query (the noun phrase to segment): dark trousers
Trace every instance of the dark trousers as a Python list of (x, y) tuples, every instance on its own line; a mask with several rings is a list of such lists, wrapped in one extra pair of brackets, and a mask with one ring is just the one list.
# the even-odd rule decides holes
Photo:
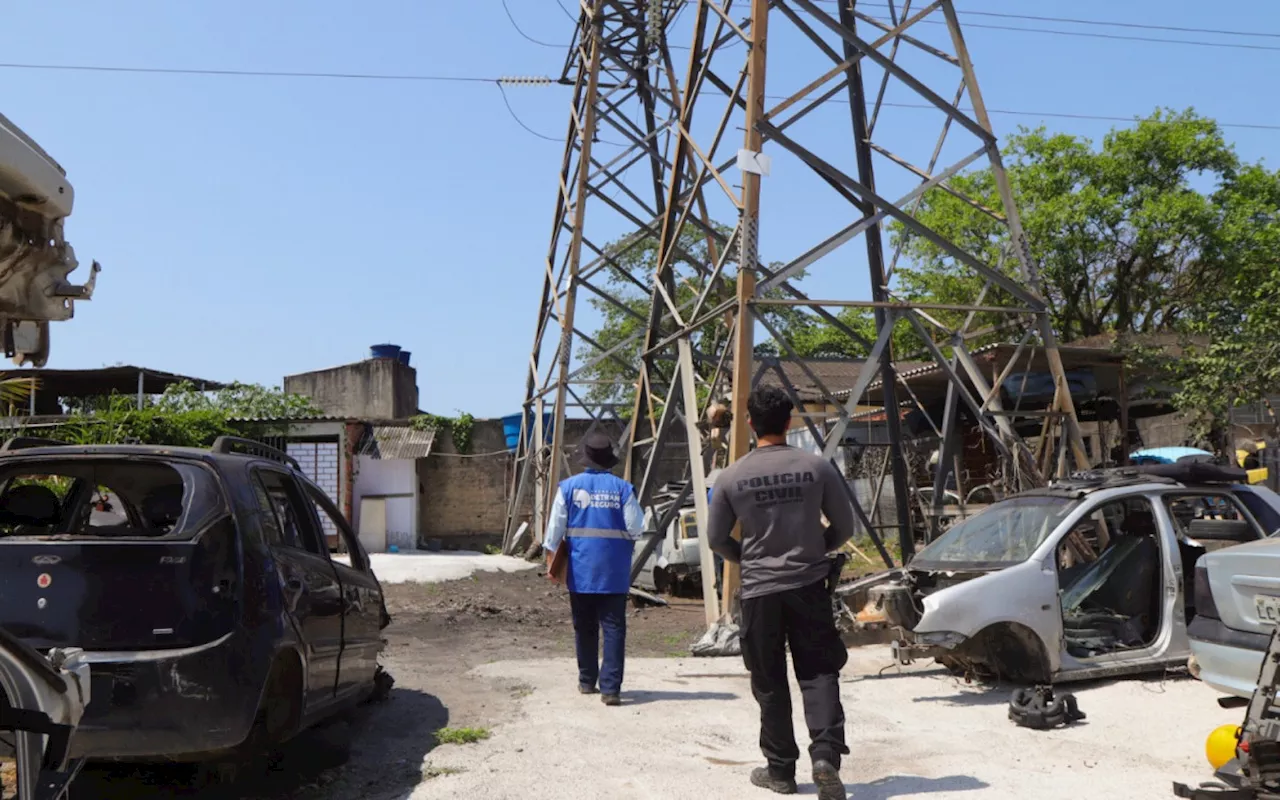
[(772, 772), (779, 776), (794, 777), (799, 753), (793, 729), (791, 695), (788, 682), (786, 652), (789, 644), (796, 677), (800, 687), (811, 741), (809, 749), (811, 760), (826, 760), (839, 769), (841, 756), (850, 753), (845, 742), (845, 718), (839, 695), (839, 671), (847, 662), (849, 656), (835, 626), (831, 599), (823, 580), (806, 587), (742, 600), (741, 644), (744, 661), (751, 676), (752, 691), (761, 709), (760, 746)]
[[(576, 651), (579, 668), (579, 685), (585, 688), (595, 688), (598, 680), (600, 693), (607, 695), (619, 695), (623, 679), (625, 652), (627, 594), (589, 594), (569, 593), (575, 634)], [(603, 629), (603, 660), (601, 663), (599, 641)]]

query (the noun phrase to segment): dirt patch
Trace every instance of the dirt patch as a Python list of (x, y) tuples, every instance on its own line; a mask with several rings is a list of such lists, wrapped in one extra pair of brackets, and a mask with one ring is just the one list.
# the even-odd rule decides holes
[[(534, 570), (512, 573), (478, 573), (470, 578), (438, 584), (398, 584), (385, 586), (388, 610), (392, 617), (382, 662), (397, 681), (388, 702), (359, 709), (350, 719), (297, 738), (256, 771), (221, 791), (200, 788), (194, 769), (183, 766), (106, 766), (89, 768), (74, 787), (82, 796), (113, 800), (155, 800), (219, 796), (281, 800), (347, 800), (356, 796), (370, 800), (399, 800), (412, 787), (449, 772), (449, 764), (432, 764), (428, 756), (435, 745), (434, 732), (443, 727), (491, 728), (511, 718), (530, 689), (518, 680), (496, 681), (467, 675), (476, 666), (497, 661), (565, 657), (573, 655), (573, 633), (567, 593)], [(630, 608), (628, 618), (628, 656), (637, 657), (688, 656), (688, 646), (706, 630), (701, 602), (675, 598), (669, 608)], [(564, 677), (566, 687), (573, 688), (577, 677), (570, 669)]]

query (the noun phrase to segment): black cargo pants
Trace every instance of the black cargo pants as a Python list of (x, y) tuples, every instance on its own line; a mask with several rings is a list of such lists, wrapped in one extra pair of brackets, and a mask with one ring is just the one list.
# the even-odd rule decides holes
[(760, 746), (772, 773), (780, 777), (794, 777), (799, 753), (792, 722), (792, 707), (786, 653), (789, 644), (796, 677), (802, 693), (805, 717), (811, 740), (809, 751), (811, 760), (826, 760), (838, 769), (843, 755), (850, 753), (845, 741), (845, 718), (839, 695), (839, 672), (849, 658), (835, 625), (831, 598), (824, 580), (802, 588), (742, 600), (742, 621), (740, 631), (743, 659), (751, 677), (752, 690), (761, 710)]

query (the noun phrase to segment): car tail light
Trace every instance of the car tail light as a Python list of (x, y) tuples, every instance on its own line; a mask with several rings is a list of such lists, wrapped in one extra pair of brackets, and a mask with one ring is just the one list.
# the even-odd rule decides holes
[(1197, 564), (1194, 569), (1194, 602), (1196, 615), (1212, 619), (1219, 619), (1219, 613), (1210, 587), (1206, 566)]

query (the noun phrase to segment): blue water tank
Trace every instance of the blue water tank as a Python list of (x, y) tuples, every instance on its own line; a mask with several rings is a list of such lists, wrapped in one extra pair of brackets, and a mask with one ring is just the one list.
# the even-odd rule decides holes
[(398, 354), (398, 358), (400, 363), (406, 366), (410, 366), (411, 351), (404, 350), (400, 350)]
[[(502, 417), (503, 430), (507, 449), (513, 451), (517, 449), (519, 442), (523, 414), (517, 414)], [(546, 411), (543, 418), (544, 442), (550, 442), (552, 430), (551, 413)], [(528, 414), (529, 424), (528, 438), (531, 439), (533, 434), (532, 414)]]
[(380, 344), (370, 347), (371, 358), (377, 359), (380, 358), (388, 358), (395, 359), (399, 357), (401, 349), (398, 345), (390, 344)]

